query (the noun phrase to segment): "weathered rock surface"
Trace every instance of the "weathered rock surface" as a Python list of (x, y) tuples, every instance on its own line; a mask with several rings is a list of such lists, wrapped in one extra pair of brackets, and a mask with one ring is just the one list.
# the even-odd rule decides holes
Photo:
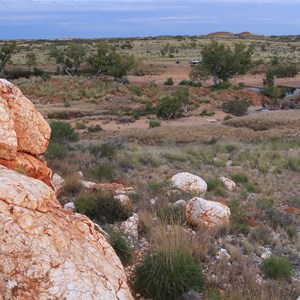
[(0, 229), (1, 233), (0, 270), (0, 295), (5, 299), (128, 299), (133, 299), (126, 283), (126, 277), (120, 261), (116, 254), (102, 234), (95, 230), (94, 225), (88, 218), (81, 215), (72, 213), (62, 209), (55, 197), (55, 192), (43, 182), (26, 176), (0, 166)]
[(85, 189), (93, 191), (102, 190), (110, 192), (114, 194), (114, 195), (118, 195), (123, 194), (123, 195), (134, 194), (135, 192), (135, 190), (131, 187), (126, 187), (122, 184), (113, 182), (114, 183), (97, 183), (89, 181), (81, 180), (80, 181), (82, 185)]
[(52, 173), (51, 169), (49, 169), (44, 161), (40, 158), (36, 156), (21, 152), (17, 152), (16, 156), (15, 158), (10, 160), (0, 159), (0, 164), (7, 167), (7, 168), (12, 169), (19, 172), (31, 177), (38, 179), (44, 182), (48, 185), (52, 187), (51, 180)]
[(182, 172), (175, 175), (171, 178), (171, 181), (175, 187), (181, 190), (186, 192), (190, 192), (194, 193), (201, 194), (205, 193), (207, 190), (207, 185), (205, 181), (200, 177), (186, 172)]
[(14, 129), (14, 124), (9, 112), (4, 103), (3, 104), (0, 97), (0, 158), (7, 159), (12, 159), (16, 156), (17, 148), (17, 138), (16, 133)]
[[(19, 89), (6, 80), (4, 79), (0, 79), (0, 112), (1, 116), (4, 116), (4, 120), (0, 121), (2, 132), (5, 127), (5, 136), (2, 136), (0, 131), (0, 140), (7, 140), (8, 143), (14, 146), (15, 142), (12, 130), (14, 131), (17, 139), (17, 150), (34, 154), (39, 154), (44, 153), (48, 145), (50, 136), (50, 128), (47, 122), (43, 118), (39, 112), (35, 110), (33, 103), (24, 96)], [(13, 153), (9, 158), (2, 156), (0, 158), (10, 159), (14, 157)], [(7, 135), (10, 139), (5, 139)], [(7, 121), (7, 117), (9, 117), (9, 122)]]
[(236, 188), (236, 183), (230, 179), (227, 178), (222, 176), (221, 178), (220, 176), (220, 181), (223, 182), (227, 190), (231, 192), (235, 190)]
[(212, 201), (209, 201), (199, 197), (193, 197), (188, 203), (186, 209), (186, 217), (189, 224), (197, 226), (202, 225), (210, 227), (225, 225), (229, 223), (230, 213), (230, 208), (220, 203)]
[(51, 182), (57, 194), (62, 190), (65, 185), (66, 184), (64, 179), (59, 175), (56, 173), (54, 173), (51, 179)]
[(127, 221), (122, 222), (120, 229), (122, 233), (126, 235), (130, 238), (134, 240), (138, 240), (138, 229), (139, 217), (137, 213), (133, 213), (133, 215), (126, 220)]
[(0, 254), (0, 299), (39, 299), (44, 300), (64, 299), (68, 300), (99, 299), (129, 300), (133, 299), (126, 281), (126, 276), (120, 260), (99, 229), (95, 229), (95, 224), (86, 217), (72, 212), (62, 208), (56, 198), (56, 194), (51, 182), (51, 171), (42, 160), (36, 156), (46, 150), (50, 136), (50, 128), (43, 118), (34, 108), (32, 103), (15, 87), (6, 80), (0, 79)]

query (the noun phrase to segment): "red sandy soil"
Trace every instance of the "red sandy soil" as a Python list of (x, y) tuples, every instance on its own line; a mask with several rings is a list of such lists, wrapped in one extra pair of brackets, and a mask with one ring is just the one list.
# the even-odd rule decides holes
[[(128, 77), (129, 81), (132, 83), (155, 83), (159, 85), (163, 85), (167, 78), (172, 77), (175, 85), (179, 84), (180, 81), (189, 79), (189, 73), (192, 68), (187, 61), (179, 64), (173, 63), (175, 64), (167, 64), (162, 73), (157, 75), (134, 76), (132, 75)], [(189, 116), (169, 121), (161, 120), (161, 126), (188, 126), (203, 125), (215, 122), (222, 122), (226, 113), (217, 110), (215, 115), (211, 117), (200, 117), (198, 113), (202, 110), (199, 109), (189, 113)], [(104, 130), (111, 131), (118, 131), (132, 128), (147, 129), (149, 128), (149, 120), (146, 118), (142, 118), (132, 123), (118, 124), (114, 121), (107, 122), (99, 121), (93, 121), (89, 122), (89, 125), (100, 125)], [(251, 75), (253, 74), (248, 74), (234, 78), (230, 81), (235, 84), (242, 82), (247, 86), (252, 87), (262, 87), (262, 82), (265, 74)], [(276, 79), (276, 84), (279, 85), (291, 87), (300, 88), (300, 74), (293, 78), (288, 78)], [(213, 80), (207, 80), (204, 85), (209, 86), (213, 84)]]
[[(150, 83), (152, 82), (158, 84), (162, 84), (168, 79), (166, 78), (172, 77), (175, 85), (177, 85), (180, 81), (189, 79), (189, 74), (192, 68), (187, 62), (176, 64), (174, 61), (174, 64), (168, 64), (163, 73), (159, 75), (132, 76), (129, 76), (129, 81), (133, 83), (143, 83), (147, 82)], [(262, 87), (263, 78), (265, 77), (265, 74), (258, 74), (254, 75), (250, 74), (246, 74), (232, 79), (231, 82), (235, 84), (240, 82), (244, 82), (246, 86), (253, 87)], [(280, 78), (275, 80), (275, 83), (278, 85), (297, 88), (300, 88), (300, 74), (292, 78)], [(212, 80), (208, 80), (205, 83), (205, 87), (213, 84)]]

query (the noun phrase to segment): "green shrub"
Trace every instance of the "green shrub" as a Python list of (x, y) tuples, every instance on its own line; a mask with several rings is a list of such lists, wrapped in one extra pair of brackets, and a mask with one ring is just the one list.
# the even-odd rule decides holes
[(190, 253), (183, 247), (174, 248), (174, 247), (170, 249), (162, 249), (146, 256), (140, 265), (136, 268), (134, 280), (134, 285), (136, 292), (141, 293), (143, 296), (159, 300), (179, 299), (184, 293), (192, 289), (197, 290), (201, 290), (203, 286), (203, 277), (201, 268)]
[(256, 184), (249, 182), (245, 184), (245, 186), (248, 192), (251, 193), (260, 193), (260, 191), (261, 191), (259, 186)]
[(96, 133), (101, 131), (103, 130), (101, 126), (97, 124), (98, 125), (93, 126), (93, 125), (89, 127), (88, 128), (88, 132), (92, 133)]
[(89, 150), (94, 156), (102, 158), (102, 157), (113, 158), (116, 152), (117, 148), (114, 144), (110, 143), (104, 143), (100, 145), (93, 145), (88, 148)]
[(156, 112), (157, 116), (166, 119), (174, 119), (179, 116), (180, 116), (182, 109), (180, 101), (176, 96), (176, 98), (169, 95), (165, 95), (160, 101), (157, 106)]
[(260, 92), (261, 94), (270, 98), (273, 99), (283, 98), (285, 96), (286, 92), (287, 91), (283, 88), (279, 88), (275, 86), (266, 86), (262, 88), (261, 87)]
[(122, 221), (126, 220), (129, 216), (129, 212), (118, 200), (114, 199), (112, 195), (108, 194), (105, 194), (101, 192), (90, 194), (84, 194), (76, 197), (75, 202), (76, 211), (82, 214), (86, 215), (91, 219), (101, 223), (102, 224), (109, 223), (111, 224), (117, 221)]
[(149, 128), (160, 127), (161, 126), (161, 122), (158, 120), (151, 119), (150, 121), (149, 119)]
[(76, 122), (75, 127), (76, 125), (76, 129), (85, 129), (86, 127), (84, 123), (80, 122)]
[(64, 145), (60, 144), (56, 142), (50, 142), (47, 149), (45, 154), (47, 158), (56, 159), (57, 159), (61, 160), (66, 158), (68, 153), (68, 148)]
[(79, 193), (80, 193), (82, 189), (82, 185), (80, 181), (77, 176), (71, 176), (66, 179), (62, 194), (68, 197), (73, 197)]
[(261, 265), (261, 268), (263, 272), (268, 278), (273, 279), (282, 279), (287, 280), (291, 278), (292, 274), (292, 267), (288, 259), (289, 258), (276, 256), (271, 256), (271, 257), (264, 260)]
[(105, 180), (112, 181), (116, 175), (116, 173), (112, 165), (108, 164), (100, 164), (102, 165), (97, 165), (97, 166), (92, 168), (91, 171), (91, 172), (95, 179), (99, 180), (100, 181)]
[(109, 232), (109, 242), (110, 244), (113, 248), (120, 259), (123, 265), (127, 265), (131, 262), (133, 253), (133, 250), (131, 246), (127, 241), (121, 234), (118, 230), (113, 230)]
[(174, 85), (174, 82), (172, 77), (171, 77), (167, 78), (167, 79), (164, 83), (164, 85), (170, 85), (168, 86), (173, 85)]
[(261, 227), (259, 227), (255, 228), (251, 231), (249, 236), (250, 240), (254, 242), (258, 242), (261, 245), (269, 245), (272, 241), (272, 233), (271, 229), (265, 226)]
[(224, 122), (225, 121), (232, 119), (232, 116), (228, 115), (227, 114), (224, 118)]
[(277, 226), (284, 227), (291, 225), (293, 222), (293, 217), (288, 213), (279, 209), (274, 208), (267, 211), (266, 213), (269, 219), (272, 226), (276, 228)]
[(274, 205), (274, 200), (270, 199), (260, 199), (256, 201), (256, 206), (261, 209), (264, 210), (272, 208)]
[(298, 233), (296, 228), (292, 226), (288, 226), (285, 230), (290, 239), (293, 239), (297, 237)]
[(232, 176), (232, 180), (237, 183), (243, 183), (241, 184), (248, 183), (249, 180), (247, 175), (245, 173), (239, 172), (241, 173), (237, 173)]
[(231, 81), (225, 80), (217, 84), (213, 85), (212, 89), (215, 90), (222, 90), (231, 88), (232, 84), (229, 82)]
[(69, 142), (74, 142), (79, 140), (79, 137), (74, 128), (72, 128), (70, 124), (65, 122), (56, 121), (52, 121), (50, 122), (51, 132), (51, 137), (50, 141), (53, 142), (57, 143), (62, 144)]
[(221, 105), (222, 110), (226, 113), (232, 114), (236, 116), (242, 116), (246, 114), (249, 106), (250, 106), (250, 102), (249, 101), (241, 100), (231, 100), (233, 101), (226, 102)]
[(218, 179), (212, 178), (213, 179), (209, 179), (205, 182), (207, 182), (207, 189), (209, 192), (213, 192), (216, 196), (220, 196), (225, 197), (227, 196), (227, 194), (224, 183)]

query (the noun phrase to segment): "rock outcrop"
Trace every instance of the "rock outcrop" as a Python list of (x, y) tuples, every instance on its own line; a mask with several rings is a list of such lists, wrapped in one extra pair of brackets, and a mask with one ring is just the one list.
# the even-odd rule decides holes
[(200, 177), (186, 172), (182, 172), (173, 176), (171, 179), (172, 184), (177, 188), (183, 191), (188, 192), (199, 194), (204, 194), (207, 190), (207, 185), (205, 181)]
[[(43, 118), (41, 114), (35, 110), (33, 103), (22, 94), (20, 90), (5, 79), (0, 79), (0, 113), (5, 117), (4, 129), (6, 130), (6, 134), (10, 134), (10, 140), (12, 145), (15, 146), (14, 135), (10, 133), (14, 130), (17, 141), (17, 150), (20, 151), (32, 154), (39, 154), (44, 153), (48, 145), (50, 136), (50, 128), (47, 122)], [(8, 159), (14, 158), (16, 153), (15, 147), (12, 147), (13, 153)], [(3, 131), (2, 122), (1, 122), (1, 128)], [(3, 138), (0, 135), (0, 142)], [(7, 122), (7, 117), (10, 120)]]
[(186, 207), (186, 214), (187, 222), (192, 225), (197, 226), (202, 225), (210, 227), (216, 227), (229, 224), (230, 212), (229, 207), (218, 202), (213, 201), (209, 201), (199, 197), (193, 197), (188, 203)]
[(0, 80), (0, 214), (1, 249), (0, 254), (0, 299), (97, 299), (133, 299), (126, 281), (126, 277), (122, 264), (103, 234), (96, 229), (95, 224), (86, 217), (62, 208), (56, 197), (56, 192), (51, 183), (51, 171), (37, 155), (44, 152), (48, 144), (50, 133), (49, 127), (45, 121), (35, 109), (30, 101), (24, 97), (18, 89), (5, 80)]

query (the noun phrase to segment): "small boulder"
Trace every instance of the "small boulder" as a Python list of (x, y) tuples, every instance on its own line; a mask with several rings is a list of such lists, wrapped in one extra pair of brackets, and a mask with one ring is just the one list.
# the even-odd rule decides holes
[(230, 216), (230, 210), (227, 206), (217, 202), (209, 201), (199, 197), (193, 197), (188, 203), (186, 207), (186, 217), (189, 224), (197, 226), (202, 225), (210, 227), (214, 227), (228, 224)]
[(129, 206), (131, 204), (131, 200), (130, 199), (127, 195), (121, 194), (114, 196), (114, 199), (118, 200), (123, 206)]
[(53, 186), (56, 192), (57, 195), (61, 190), (62, 190), (65, 185), (65, 181), (61, 176), (56, 173), (54, 173), (51, 180)]
[(76, 209), (74, 202), (69, 202), (65, 204), (64, 205), (65, 210), (66, 209), (74, 212)]
[(186, 207), (187, 204), (185, 200), (179, 199), (181, 200), (177, 200), (173, 205), (175, 207)]
[(220, 180), (223, 184), (224, 183), (225, 186), (228, 191), (233, 192), (236, 188), (236, 183), (230, 179), (227, 178), (222, 176), (221, 178), (220, 176)]
[(138, 229), (139, 217), (137, 213), (133, 213), (133, 215), (126, 220), (127, 221), (122, 222), (120, 229), (122, 233), (126, 235), (131, 239), (136, 241), (137, 239), (138, 241)]
[(183, 191), (187, 192), (191, 192), (199, 194), (204, 194), (207, 190), (207, 185), (205, 181), (200, 177), (186, 172), (182, 172), (175, 175), (171, 178), (171, 181), (175, 187)]

